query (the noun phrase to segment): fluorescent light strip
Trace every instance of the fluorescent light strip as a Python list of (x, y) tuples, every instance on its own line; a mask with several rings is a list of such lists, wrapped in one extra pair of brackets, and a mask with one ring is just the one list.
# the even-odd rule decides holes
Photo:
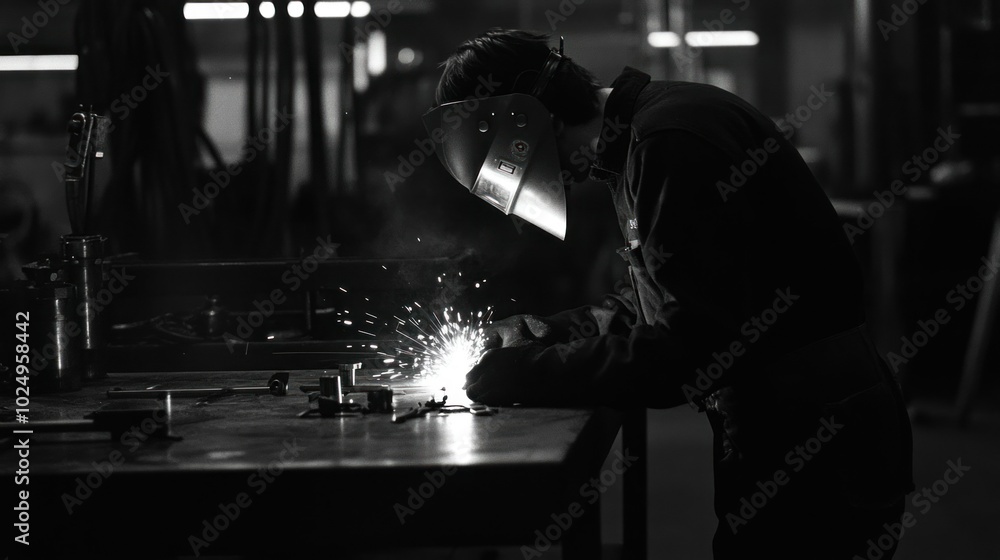
[(387, 65), (387, 53), (386, 34), (380, 30), (375, 30), (369, 35), (368, 42), (368, 56), (367, 65), (368, 73), (373, 76), (378, 76), (385, 72)]
[(685, 40), (688, 45), (699, 47), (723, 47), (746, 46), (756, 46), (759, 42), (759, 37), (754, 31), (696, 31), (685, 34)]
[(351, 4), (351, 15), (356, 18), (362, 18), (367, 16), (371, 11), (371, 7), (369, 3), (365, 1), (356, 1)]
[[(245, 2), (188, 2), (184, 4), (183, 13), (186, 20), (210, 20), (245, 19), (249, 14), (249, 4)], [(343, 18), (349, 15), (358, 18), (363, 18), (371, 13), (371, 4), (366, 1), (317, 1), (314, 7), (315, 15), (320, 18)], [(299, 0), (288, 2), (288, 13), (291, 18), (300, 18), (305, 12), (304, 4)], [(263, 18), (270, 19), (275, 15), (276, 8), (273, 2), (261, 2), (259, 10)]]
[[(754, 46), (759, 43), (759, 37), (755, 32), (749, 31), (699, 31), (685, 33), (685, 42), (690, 46), (704, 48), (719, 47)], [(650, 46), (657, 48), (670, 48), (680, 46), (680, 38), (676, 32), (649, 32), (647, 39)]]
[(76, 70), (78, 66), (78, 55), (15, 55), (13, 56), (0, 56), (0, 71), (59, 71)]
[(680, 39), (677, 33), (671, 32), (658, 31), (656, 32), (650, 32), (648, 35), (647, 40), (650, 46), (657, 48), (666, 48), (675, 47), (680, 45)]
[(184, 3), (183, 12), (185, 19), (190, 20), (212, 20), (235, 19), (245, 19), (249, 14), (249, 4), (245, 2), (214, 2), (208, 3), (192, 2)]
[(316, 2), (314, 10), (317, 17), (322, 18), (343, 18), (348, 16), (352, 10), (351, 2), (345, 1), (320, 1)]
[(356, 18), (366, 17), (371, 11), (371, 6), (369, 2), (365, 1), (347, 2), (349, 1), (317, 1), (314, 10), (317, 17), (322, 18), (343, 18), (350, 15)]

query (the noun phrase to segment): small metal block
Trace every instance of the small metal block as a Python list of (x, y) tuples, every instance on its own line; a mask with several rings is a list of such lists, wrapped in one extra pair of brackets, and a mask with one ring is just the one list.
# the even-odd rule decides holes
[(320, 377), (320, 394), (325, 397), (335, 399), (338, 404), (343, 402), (341, 377), (338, 375), (328, 375)]

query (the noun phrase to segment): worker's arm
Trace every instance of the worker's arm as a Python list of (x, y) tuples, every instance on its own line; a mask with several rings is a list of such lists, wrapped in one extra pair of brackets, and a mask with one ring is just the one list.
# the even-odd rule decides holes
[(546, 317), (531, 315), (515, 315), (492, 323), (484, 327), (485, 349), (520, 346), (532, 343), (547, 345), (572, 342), (602, 334), (617, 333), (627, 333), (635, 323), (636, 311), (632, 303), (632, 290), (627, 275), (615, 287), (616, 293), (607, 294), (600, 305), (588, 305), (565, 311)]

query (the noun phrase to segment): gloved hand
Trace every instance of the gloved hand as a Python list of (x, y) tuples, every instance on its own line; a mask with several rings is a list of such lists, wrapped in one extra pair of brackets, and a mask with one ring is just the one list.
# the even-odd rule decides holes
[(532, 404), (539, 396), (538, 392), (542, 390), (529, 367), (532, 359), (545, 349), (543, 345), (535, 343), (525, 343), (518, 346), (491, 349), (484, 353), (475, 367), (467, 374), (465, 388), (468, 396), (471, 400), (492, 406), (507, 405), (518, 403)]
[(533, 343), (548, 345), (554, 342), (555, 332), (550, 322), (544, 318), (533, 315), (516, 315), (491, 323), (483, 327), (484, 345), (486, 350), (500, 348), (515, 347)]

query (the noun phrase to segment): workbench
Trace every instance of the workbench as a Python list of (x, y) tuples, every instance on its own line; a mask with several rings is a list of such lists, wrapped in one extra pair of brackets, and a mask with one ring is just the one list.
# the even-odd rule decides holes
[[(51, 554), (150, 557), (237, 555), (291, 558), (321, 552), (325, 557), (350, 558), (354, 552), (407, 546), (496, 544), (534, 547), (546, 557), (559, 557), (545, 546), (548, 538), (562, 542), (563, 558), (594, 558), (600, 552), (600, 471), (623, 420), (623, 413), (609, 409), (502, 408), (495, 416), (474, 416), (468, 413), (431, 414), (399, 424), (391, 423), (391, 413), (328, 418), (298, 416), (312, 405), (298, 386), (316, 383), (319, 372), (292, 371), (287, 396), (233, 395), (204, 403), (199, 399), (171, 399), (171, 431), (179, 441), (150, 438), (142, 424), (113, 441), (107, 433), (30, 435), (30, 486), (30, 516), (31, 556), (52, 558)], [(226, 387), (265, 381), (271, 372), (242, 372), (114, 374), (111, 378), (86, 384), (79, 392), (31, 396), (30, 421), (79, 418), (109, 402), (105, 392), (112, 388)], [(626, 486), (626, 497), (644, 494), (644, 448), (638, 466), (618, 463), (633, 481)], [(11, 481), (17, 469), (17, 441), (6, 440), (0, 453), (0, 472)], [(431, 394), (397, 388), (396, 410), (404, 410)], [(13, 420), (13, 399), (2, 400), (4, 420)], [(603, 472), (605, 483), (622, 484), (621, 473)], [(626, 524), (626, 534), (645, 535), (645, 529)]]

